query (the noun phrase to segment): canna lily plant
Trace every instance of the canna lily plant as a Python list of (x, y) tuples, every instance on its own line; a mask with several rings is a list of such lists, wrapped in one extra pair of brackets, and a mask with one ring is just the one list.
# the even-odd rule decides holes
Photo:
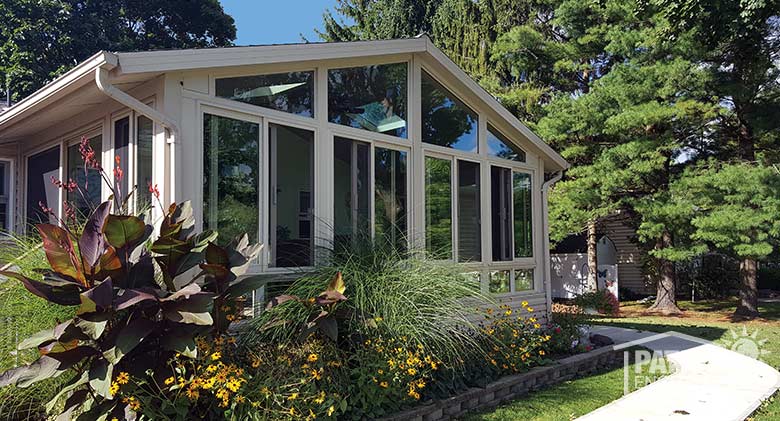
[(197, 356), (196, 337), (215, 335), (227, 330), (230, 322), (226, 309), (235, 307), (244, 294), (263, 284), (259, 277), (242, 277), (262, 247), (249, 244), (246, 234), (222, 247), (216, 243), (218, 233), (211, 231), (194, 234), (194, 217), (189, 203), (171, 205), (165, 212), (156, 238), (152, 238), (153, 227), (137, 216), (111, 214), (112, 201), (101, 204), (92, 212), (80, 233), (63, 221), (57, 225), (45, 223), (37, 225), (50, 268), (36, 279), (5, 270), (0, 275), (20, 281), (31, 293), (54, 304), (77, 307), (75, 316), (49, 330), (38, 333), (20, 343), (19, 349), (37, 348), (40, 357), (32, 363), (0, 374), (0, 387), (11, 385), (22, 387), (71, 371), (76, 375), (47, 405), (47, 411), (62, 407), (58, 419), (71, 419), (75, 410), (79, 420), (113, 419), (132, 420), (136, 415), (129, 406), (113, 396), (110, 385), (122, 371), (137, 376), (164, 366), (175, 354), (193, 358)]

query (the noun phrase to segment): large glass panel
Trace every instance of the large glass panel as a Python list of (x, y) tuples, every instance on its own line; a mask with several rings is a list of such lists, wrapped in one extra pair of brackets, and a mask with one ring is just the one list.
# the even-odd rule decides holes
[(259, 158), (259, 124), (208, 114), (204, 114), (203, 152), (204, 159), (203, 202), (204, 228), (219, 231), (218, 243), (224, 244), (244, 233), (248, 234), (250, 241), (257, 241), (259, 229), (259, 214), (258, 210), (259, 196), (258, 184), (259, 180), (258, 162)]
[(136, 192), (135, 197), (137, 210), (146, 210), (152, 203), (152, 197), (148, 187), (152, 183), (153, 147), (153, 121), (144, 116), (137, 117), (136, 136), (136, 149), (135, 164), (136, 172), (135, 176), (136, 182)]
[(10, 165), (4, 162), (0, 162), (0, 230), (4, 231), (9, 229), (10, 224), (8, 217), (8, 204), (9, 198), (8, 196), (10, 188), (8, 184), (10, 181)]
[(514, 272), (514, 291), (523, 291), (532, 290), (534, 287), (533, 277), (534, 277), (534, 269), (515, 269)]
[[(75, 181), (79, 188), (67, 194), (67, 200), (75, 209), (77, 218), (84, 221), (101, 202), (101, 194), (102, 178), (98, 170), (90, 168), (86, 168), (80, 152), (80, 142), (68, 147), (67, 154), (66, 179)], [(88, 140), (89, 146), (95, 151), (95, 156), (98, 160), (102, 155), (102, 136), (98, 135)], [(127, 191), (125, 187), (121, 192), (124, 196)], [(112, 173), (109, 168), (108, 173)]]
[(513, 174), (513, 196), (514, 218), (514, 241), (515, 257), (531, 257), (533, 248), (532, 229), (532, 203), (531, 180), (530, 174), (515, 172)]
[(26, 212), (27, 224), (32, 225), (44, 222), (50, 222), (49, 217), (41, 210), (41, 205), (56, 208), (59, 202), (58, 187), (51, 182), (52, 177), (59, 178), (60, 160), (60, 149), (58, 146), (28, 157), (27, 164)]
[(488, 125), (487, 138), (488, 154), (499, 158), (511, 160), (519, 162), (526, 162), (526, 155), (523, 150), (515, 146), (497, 131)]
[(370, 144), (337, 137), (334, 140), (334, 245), (339, 249), (350, 246), (356, 238), (370, 238), (370, 213), (369, 192), (370, 182), (369, 166)]
[(270, 219), (271, 257), (270, 267), (299, 267), (312, 265), (313, 258), (314, 154), (314, 135), (311, 131), (274, 124), (269, 124), (270, 170)]
[[(121, 180), (117, 183), (116, 179), (114, 180), (115, 186), (118, 185), (121, 197), (125, 197), (130, 193), (128, 177), (129, 173), (127, 169), (129, 164), (130, 134), (130, 118), (126, 117), (114, 122), (114, 147), (115, 159), (119, 158), (119, 165), (123, 172)], [(69, 158), (70, 161), (70, 153)]]
[(489, 285), (488, 289), (490, 293), (509, 293), (511, 286), (511, 272), (508, 270), (500, 270), (496, 271), (492, 271), (490, 274)]
[(477, 152), (478, 139), (478, 118), (476, 113), (470, 109), (431, 77), (428, 73), (422, 72), (422, 138), (423, 142), (470, 152)]
[(501, 261), (512, 260), (512, 222), (511, 218), (512, 194), (512, 171), (507, 168), (491, 166), (491, 217), (492, 249), (493, 261)]
[(383, 148), (375, 147), (375, 178), (375, 238), (380, 241), (386, 242), (400, 250), (405, 250), (407, 246), (407, 190), (406, 186), (407, 160), (407, 153)]
[(457, 198), (458, 220), (458, 262), (474, 262), (481, 261), (480, 194), (480, 167), (478, 163), (458, 160), (458, 193)]
[(313, 117), (313, 87), (314, 73), (310, 71), (294, 72), (217, 79), (215, 83), (216, 91), (216, 96), (307, 117)]
[(452, 181), (451, 176), (452, 168), (450, 160), (426, 157), (425, 162), (426, 175), (425, 192), (426, 227), (426, 249), (432, 258), (445, 259), (452, 259)]
[(378, 65), (328, 70), (328, 114), (330, 122), (406, 138), (407, 134), (407, 63)]

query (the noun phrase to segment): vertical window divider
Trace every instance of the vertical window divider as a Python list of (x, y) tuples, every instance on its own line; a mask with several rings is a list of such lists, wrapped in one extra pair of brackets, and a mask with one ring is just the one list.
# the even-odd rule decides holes
[(451, 196), (451, 203), (450, 207), (451, 219), (451, 259), (454, 263), (459, 261), (458, 254), (459, 247), (458, 240), (459, 237), (458, 232), (459, 227), (458, 216), (458, 196), (459, 192), (458, 173), (458, 160), (455, 156), (450, 158), (451, 174), (450, 186)]
[(264, 250), (260, 255), (261, 262), (260, 263), (262, 271), (267, 271), (271, 261), (270, 228), (270, 217), (269, 215), (272, 205), (269, 198), (271, 185), (270, 176), (270, 152), (269, 123), (267, 118), (261, 118), (261, 133), (259, 134), (260, 146), (260, 165), (259, 196), (260, 204), (258, 208), (261, 218), (260, 228), (261, 236), (259, 237), (264, 245)]

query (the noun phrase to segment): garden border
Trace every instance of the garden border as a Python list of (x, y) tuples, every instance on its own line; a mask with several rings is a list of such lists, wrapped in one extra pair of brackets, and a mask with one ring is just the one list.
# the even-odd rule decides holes
[(399, 421), (403, 420), (418, 421), (435, 421), (452, 419), (474, 410), (493, 408), (505, 402), (513, 400), (530, 392), (560, 383), (571, 379), (618, 366), (623, 364), (623, 351), (617, 351), (610, 345), (586, 353), (570, 356), (556, 361), (551, 365), (536, 367), (526, 372), (503, 377), (496, 381), (490, 383), (483, 388), (470, 388), (464, 392), (446, 399), (436, 400), (421, 406), (397, 413), (380, 419), (384, 421)]

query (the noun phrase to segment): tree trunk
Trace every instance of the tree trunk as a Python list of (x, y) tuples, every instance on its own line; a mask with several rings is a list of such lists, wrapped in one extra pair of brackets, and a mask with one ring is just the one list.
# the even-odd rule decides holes
[[(659, 278), (657, 284), (657, 290), (655, 303), (651, 306), (649, 310), (659, 312), (665, 314), (680, 314), (681, 311), (676, 302), (676, 275), (674, 263), (666, 259), (659, 259)], [(672, 236), (670, 232), (664, 231), (661, 238), (656, 242), (656, 249), (664, 249), (672, 246)]]
[(588, 222), (587, 229), (587, 262), (588, 266), (587, 283), (587, 287), (588, 291), (598, 291), (598, 277), (597, 270), (598, 266), (597, 257), (596, 219), (593, 219)]
[(740, 301), (734, 315), (746, 317), (756, 317), (759, 315), (758, 306), (757, 279), (757, 263), (755, 259), (746, 258), (740, 261), (740, 266), (739, 270), (740, 276)]

